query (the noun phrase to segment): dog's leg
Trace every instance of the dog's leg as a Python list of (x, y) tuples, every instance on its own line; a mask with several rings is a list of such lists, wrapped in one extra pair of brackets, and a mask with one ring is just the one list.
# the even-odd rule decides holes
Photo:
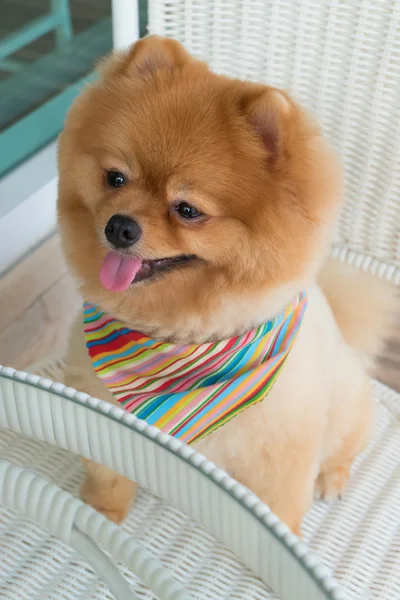
[(326, 500), (331, 500), (342, 496), (346, 488), (350, 473), (350, 468), (356, 456), (364, 450), (372, 435), (375, 418), (375, 403), (370, 379), (364, 374), (360, 375), (362, 381), (356, 390), (357, 374), (354, 368), (351, 382), (347, 381), (339, 387), (336, 393), (341, 395), (341, 401), (329, 422), (324, 450), (324, 454), (316, 484), (316, 496)]
[(136, 494), (136, 484), (128, 479), (102, 465), (93, 462), (93, 461), (82, 459), (86, 472), (86, 479), (81, 489), (81, 496), (84, 501), (103, 514), (110, 520), (119, 523), (126, 517), (128, 513)]
[[(104, 466), (87, 459), (82, 459), (86, 472), (86, 480), (82, 486), (81, 493), (83, 500), (92, 506), (111, 520), (120, 523), (126, 516), (136, 495), (137, 484)], [(72, 328), (66, 360), (66, 369), (64, 379), (65, 384), (74, 388), (111, 403), (118, 404), (94, 372), (84, 342), (82, 322), (81, 315)]]
[(278, 397), (276, 406), (272, 397), (265, 400), (265, 406), (259, 405), (244, 412), (196, 445), (196, 449), (203, 453), (211, 460), (226, 470), (235, 478), (257, 495), (296, 535), (300, 535), (301, 522), (312, 504), (316, 479), (319, 469), (323, 432), (322, 424), (317, 411), (310, 415), (310, 411), (304, 411), (304, 416), (299, 415), (292, 419), (290, 413), (278, 409), (284, 402)]
[(301, 536), (301, 524), (313, 501), (315, 481), (318, 470), (318, 454), (315, 444), (305, 441), (298, 443), (289, 443), (285, 446), (281, 446), (275, 451), (271, 450), (265, 451), (260, 455), (254, 456), (254, 467), (249, 473), (237, 473), (238, 479), (258, 496), (296, 535)]

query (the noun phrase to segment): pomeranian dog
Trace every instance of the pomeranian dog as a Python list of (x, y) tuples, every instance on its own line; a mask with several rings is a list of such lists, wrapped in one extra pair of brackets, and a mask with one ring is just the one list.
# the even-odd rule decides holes
[[(342, 175), (340, 163), (316, 124), (283, 90), (213, 74), (206, 64), (192, 58), (178, 42), (157, 37), (147, 37), (126, 52), (115, 53), (101, 65), (99, 81), (87, 87), (71, 108), (59, 144), (59, 223), (65, 255), (84, 300), (129, 330), (173, 346), (202, 345), (245, 335), (270, 322), (300, 295), (308, 301), (294, 341), (267, 395), (194, 443), (195, 448), (249, 488), (297, 534), (315, 495), (334, 499), (344, 492), (352, 462), (368, 443), (374, 427), (374, 404), (368, 370), (383, 338), (390, 297), (387, 286), (325, 260), (342, 196)], [(84, 460), (87, 474), (82, 490), (83, 499), (117, 523), (125, 517), (135, 496), (136, 484), (100, 465)], [(118, 401), (93, 367), (81, 314), (72, 329), (67, 359), (66, 384), (117, 405)]]

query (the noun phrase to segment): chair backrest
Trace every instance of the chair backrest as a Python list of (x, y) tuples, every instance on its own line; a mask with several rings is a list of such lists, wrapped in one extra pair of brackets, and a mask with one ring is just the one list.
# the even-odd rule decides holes
[(149, 31), (178, 39), (193, 53), (209, 62), (213, 69), (238, 77), (260, 81), (289, 90), (296, 99), (316, 115), (328, 136), (341, 155), (346, 171), (346, 203), (339, 222), (335, 243), (350, 254), (360, 253), (396, 267), (400, 267), (400, 0), (149, 0)]

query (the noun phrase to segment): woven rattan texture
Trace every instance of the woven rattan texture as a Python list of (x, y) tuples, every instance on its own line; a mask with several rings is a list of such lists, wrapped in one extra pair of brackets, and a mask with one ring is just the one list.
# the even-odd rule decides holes
[[(382, 385), (377, 385), (378, 409), (378, 424), (374, 440), (355, 466), (350, 488), (344, 500), (331, 505), (317, 502), (308, 516), (304, 528), (305, 539), (335, 574), (347, 591), (350, 599), (392, 600), (400, 595), (400, 535), (398, 513), (400, 494), (400, 476), (398, 458), (400, 454), (400, 397)], [(124, 528), (162, 560), (186, 586), (197, 600), (236, 599), (256, 600), (276, 598), (233, 555), (202, 528), (174, 509), (142, 490)], [(110, 594), (82, 559), (39, 527), (8, 509), (0, 508), (0, 597), (5, 600), (40, 600), (99, 599), (111, 598)], [(79, 459), (61, 450), (7, 431), (0, 431), (0, 457), (33, 470), (77, 495), (82, 476)], [(152, 598), (151, 594), (122, 566), (123, 571), (140, 598)], [(60, 376), (61, 364), (44, 369), (44, 375)]]

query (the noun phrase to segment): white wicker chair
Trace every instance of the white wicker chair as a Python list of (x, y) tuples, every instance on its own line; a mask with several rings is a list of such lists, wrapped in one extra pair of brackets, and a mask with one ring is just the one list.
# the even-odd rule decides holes
[[(394, 600), (400, 596), (400, 395), (377, 383), (378, 423), (375, 439), (357, 462), (346, 499), (332, 505), (316, 503), (305, 522), (305, 542), (320, 556), (317, 560), (251, 493), (193, 451), (118, 409), (43, 378), (0, 369), (0, 497), (0, 599), (102, 600), (114, 594), (118, 600), (137, 597), (182, 600), (280, 598), (284, 600)], [(347, 179), (347, 202), (340, 219), (335, 242), (334, 255), (399, 285), (400, 277), (400, 0), (149, 0), (149, 32), (175, 37), (217, 70), (287, 88), (317, 115), (344, 159)], [(134, 510), (122, 528), (115, 527), (76, 498), (81, 475), (78, 454), (90, 457), (134, 478), (150, 492), (141, 491)], [(40, 373), (55, 380), (62, 380), (62, 363), (38, 367)]]

